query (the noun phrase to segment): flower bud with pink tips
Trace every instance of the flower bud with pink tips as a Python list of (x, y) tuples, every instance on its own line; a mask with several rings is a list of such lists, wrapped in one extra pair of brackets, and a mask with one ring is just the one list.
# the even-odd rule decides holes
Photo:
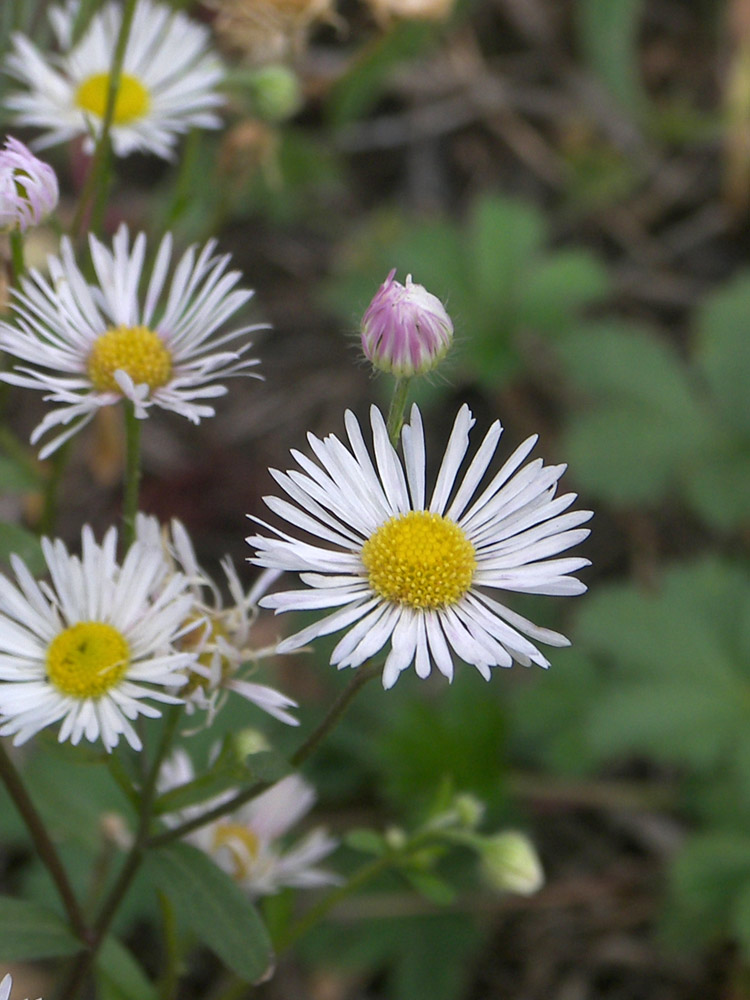
[(59, 198), (59, 191), (57, 177), (52, 167), (40, 160), (20, 141), (9, 135), (0, 154), (0, 229), (25, 231), (29, 226), (37, 225), (56, 209)]
[(393, 279), (397, 270), (393, 268), (373, 299), (361, 321), (362, 347), (365, 355), (375, 368), (402, 378), (425, 374), (435, 368), (447, 353), (453, 341), (453, 324), (440, 300), (420, 285), (413, 283), (411, 275), (407, 276), (405, 286)]

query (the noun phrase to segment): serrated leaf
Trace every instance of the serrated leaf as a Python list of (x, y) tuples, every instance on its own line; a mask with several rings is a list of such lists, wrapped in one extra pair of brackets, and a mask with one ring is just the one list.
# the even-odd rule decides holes
[(208, 856), (188, 844), (178, 843), (152, 852), (147, 856), (146, 865), (154, 884), (171, 900), (179, 919), (240, 978), (249, 982), (257, 982), (267, 974), (273, 963), (271, 944), (265, 927), (249, 899), (238, 887)]
[(81, 944), (60, 916), (52, 910), (27, 901), (0, 896), (0, 961), (17, 961), (31, 959), (59, 957), (74, 955), (82, 949)]
[(99, 1000), (157, 1000), (158, 992), (155, 986), (148, 978), (141, 967), (129, 951), (116, 938), (108, 937), (97, 956), (96, 969)]

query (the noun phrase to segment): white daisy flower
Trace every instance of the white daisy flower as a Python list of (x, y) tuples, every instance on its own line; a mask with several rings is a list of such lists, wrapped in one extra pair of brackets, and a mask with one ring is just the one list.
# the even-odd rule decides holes
[(215, 241), (209, 241), (198, 254), (194, 245), (180, 259), (169, 284), (166, 280), (172, 254), (172, 237), (168, 232), (162, 240), (143, 296), (138, 290), (143, 278), (146, 238), (141, 232), (130, 247), (129, 231), (123, 224), (116, 233), (111, 250), (91, 235), (89, 243), (97, 283), (89, 286), (76, 262), (70, 240), (62, 238), (60, 257), (49, 257), (50, 279), (33, 269), (23, 280), (12, 305), (16, 325), (0, 322), (0, 348), (34, 366), (15, 365), (15, 372), (0, 374), (0, 378), (13, 384), (47, 392), (46, 400), (56, 404), (35, 429), (31, 438), (33, 444), (54, 427), (67, 427), (41, 449), (39, 458), (45, 458), (90, 421), (98, 409), (128, 399), (134, 404), (136, 417), (145, 418), (152, 405), (174, 411), (196, 424), (216, 411), (203, 401), (227, 393), (219, 379), (245, 374), (259, 362), (244, 357), (250, 342), (228, 351), (225, 346), (263, 325), (244, 326), (221, 334), (219, 328), (252, 297), (252, 291), (234, 288), (241, 276), (239, 271), (226, 271), (230, 256), (214, 256)]
[[(311, 888), (340, 883), (338, 876), (316, 866), (339, 845), (322, 827), (312, 830), (287, 850), (279, 842), (313, 807), (316, 797), (313, 787), (298, 775), (289, 775), (233, 813), (207, 824), (188, 834), (185, 839), (206, 853), (249, 894), (254, 897), (272, 894), (284, 887)], [(188, 783), (196, 776), (191, 761), (185, 750), (179, 749), (163, 764), (159, 784), (161, 793)], [(212, 800), (164, 817), (168, 825), (174, 826), (202, 815), (233, 796), (236, 792), (232, 790)]]
[(12, 978), (10, 974), (6, 974), (0, 982), (0, 1000), (9, 1000), (12, 987)]
[(517, 471), (537, 441), (536, 435), (523, 442), (477, 497), (503, 429), (494, 422), (461, 479), (457, 476), (467, 453), (473, 417), (465, 404), (457, 416), (430, 500), (426, 500), (424, 431), (417, 406), (402, 431), (403, 465), (389, 441), (385, 423), (377, 407), (371, 410), (375, 463), (371, 459), (356, 417), (347, 411), (345, 421), (350, 450), (332, 434), (323, 440), (307, 435), (318, 464), (296, 451), (291, 452), (303, 471), (271, 472), (293, 502), (269, 496), (265, 501), (272, 511), (314, 539), (306, 542), (266, 524), (276, 537), (257, 535), (247, 539), (258, 551), (252, 562), (264, 567), (298, 572), (308, 588), (264, 597), (260, 605), (280, 611), (338, 609), (279, 644), (279, 653), (295, 650), (317, 637), (346, 629), (330, 660), (340, 668), (358, 667), (391, 642), (383, 673), (383, 684), (388, 689), (413, 662), (419, 677), (427, 677), (433, 664), (450, 680), (453, 676), (453, 654), (475, 666), (487, 680), (492, 666), (550, 665), (532, 640), (560, 647), (569, 643), (563, 635), (535, 625), (493, 598), (491, 590), (558, 595), (580, 594), (587, 588), (570, 574), (590, 563), (583, 558), (550, 559), (584, 539), (590, 531), (577, 527), (593, 516), (589, 510), (564, 513), (577, 497), (571, 493), (555, 498), (556, 485), (566, 466), (544, 466), (540, 458)]
[(46, 727), (60, 722), (59, 742), (101, 741), (109, 752), (123, 736), (136, 751), (142, 744), (131, 723), (140, 715), (155, 719), (162, 713), (146, 699), (169, 704), (182, 702), (165, 690), (185, 683), (194, 660), (193, 653), (173, 651), (193, 602), (184, 577), (169, 573), (163, 555), (151, 546), (134, 543), (121, 565), (116, 562), (117, 531), (110, 528), (100, 546), (87, 525), (82, 531), (82, 557), (69, 554), (62, 541), (41, 540), (51, 583), (37, 583), (20, 557), (10, 557), (16, 582), (0, 574), (0, 736), (15, 735), (14, 744), (21, 744)]
[(194, 653), (197, 658), (191, 669), (189, 683), (180, 691), (189, 712), (193, 708), (206, 709), (210, 723), (230, 691), (234, 692), (286, 724), (296, 726), (300, 722), (288, 711), (298, 704), (270, 686), (253, 682), (240, 675), (243, 667), (275, 653), (275, 645), (264, 650), (250, 646), (250, 633), (258, 612), (258, 600), (279, 576), (279, 571), (265, 570), (249, 591), (245, 593), (232, 560), (226, 556), (221, 563), (233, 604), (225, 607), (220, 588), (199, 565), (188, 532), (179, 520), (173, 518), (169, 530), (162, 528), (156, 518), (139, 514), (136, 521), (136, 539), (162, 548), (172, 567), (186, 577), (194, 603), (187, 622), (193, 624), (181, 639), (180, 648)]
[[(138, 0), (128, 39), (110, 134), (115, 155), (123, 156), (142, 150), (172, 160), (177, 136), (193, 127), (218, 128), (221, 123), (213, 109), (224, 102), (215, 90), (225, 74), (218, 58), (207, 50), (209, 31), (167, 5)], [(79, 8), (79, 0), (71, 0), (63, 6), (51, 6), (49, 16), (60, 54), (43, 55), (27, 37), (17, 32), (12, 36), (13, 51), (5, 60), (5, 71), (25, 85), (26, 90), (9, 94), (4, 102), (19, 124), (46, 130), (34, 144), (38, 149), (84, 135), (84, 150), (91, 152), (100, 132), (106, 105), (110, 71), (122, 20), (122, 4), (109, 2), (94, 14), (79, 41), (74, 41), (74, 29)]]

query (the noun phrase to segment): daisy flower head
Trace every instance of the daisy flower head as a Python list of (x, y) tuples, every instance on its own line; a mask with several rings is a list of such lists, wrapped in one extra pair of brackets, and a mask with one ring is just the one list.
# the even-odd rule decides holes
[(19, 745), (46, 727), (60, 722), (59, 742), (101, 741), (108, 752), (116, 746), (121, 736), (137, 751), (142, 745), (132, 723), (139, 715), (156, 719), (162, 712), (149, 701), (173, 704), (181, 702), (166, 690), (185, 683), (195, 655), (174, 650), (192, 603), (184, 577), (168, 574), (161, 552), (135, 542), (120, 565), (116, 559), (117, 532), (110, 528), (100, 546), (87, 525), (82, 532), (82, 556), (71, 555), (62, 541), (41, 540), (50, 580), (37, 583), (21, 558), (10, 557), (16, 581), (0, 574), (0, 736), (12, 735)]
[(25, 145), (10, 135), (0, 153), (0, 228), (6, 230), (17, 229), (23, 232), (31, 225), (37, 225), (56, 208), (59, 198), (59, 191), (57, 177), (52, 167), (35, 157)]
[(141, 293), (147, 237), (141, 232), (131, 244), (127, 226), (119, 227), (110, 249), (91, 234), (88, 241), (97, 282), (89, 286), (76, 262), (71, 242), (63, 237), (59, 257), (49, 257), (49, 279), (33, 269), (21, 282), (12, 304), (14, 323), (0, 322), (0, 348), (31, 365), (15, 365), (15, 371), (1, 374), (0, 378), (15, 385), (46, 391), (45, 401), (56, 404), (31, 434), (33, 444), (53, 428), (66, 428), (40, 450), (40, 459), (48, 456), (92, 419), (97, 409), (129, 399), (138, 418), (145, 418), (153, 406), (176, 412), (196, 424), (216, 411), (205, 401), (227, 393), (221, 379), (246, 374), (258, 361), (244, 357), (251, 344), (248, 340), (232, 350), (227, 346), (261, 326), (255, 325), (219, 332), (224, 323), (252, 297), (252, 291), (235, 288), (241, 272), (227, 270), (229, 255), (215, 256), (215, 241), (210, 241), (199, 251), (191, 246), (177, 263), (171, 281), (166, 281), (172, 255), (172, 234), (166, 233), (159, 246), (146, 288)]
[[(335, 873), (318, 867), (319, 862), (336, 849), (339, 843), (322, 828), (314, 828), (289, 848), (282, 843), (286, 835), (312, 808), (316, 800), (315, 790), (300, 775), (289, 775), (234, 812), (208, 823), (187, 835), (185, 839), (206, 853), (253, 898), (275, 893), (284, 887), (311, 888), (340, 883)], [(179, 749), (163, 764), (159, 784), (160, 792), (191, 782), (196, 775), (191, 761), (185, 750)], [(166, 823), (174, 826), (198, 817), (231, 798), (236, 792), (232, 790), (215, 799), (164, 817)]]
[(243, 674), (244, 668), (275, 652), (275, 646), (265, 649), (256, 649), (251, 644), (251, 630), (258, 614), (258, 600), (280, 573), (270, 570), (264, 571), (252, 587), (245, 592), (231, 558), (225, 557), (221, 563), (232, 604), (225, 605), (220, 587), (199, 565), (191, 539), (183, 524), (174, 518), (168, 529), (161, 526), (156, 518), (139, 514), (136, 521), (136, 536), (139, 541), (162, 548), (173, 572), (178, 572), (186, 578), (193, 605), (187, 620), (187, 628), (179, 643), (181, 649), (193, 652), (196, 658), (191, 667), (188, 683), (178, 692), (186, 702), (186, 710), (206, 709), (209, 724), (231, 691), (288, 725), (300, 724), (289, 710), (298, 707), (296, 702), (269, 686), (248, 680)]
[[(145, 0), (138, 0), (130, 30), (116, 97), (110, 135), (115, 155), (126, 156), (135, 151), (149, 152), (165, 159), (172, 159), (177, 136), (194, 127), (218, 128), (221, 123), (214, 109), (223, 102), (216, 89), (225, 74), (218, 58), (208, 50), (209, 31), (167, 5)], [(35, 145), (40, 148), (84, 136), (84, 150), (91, 152), (100, 132), (105, 112), (111, 68), (122, 21), (124, 4), (111, 0), (94, 13), (79, 40), (73, 40), (80, 0), (69, 0), (63, 5), (50, 7), (49, 17), (59, 50), (57, 55), (44, 55), (23, 33), (12, 35), (13, 50), (4, 63), (6, 72), (24, 85), (25, 89), (8, 95), (5, 102), (19, 124), (44, 129)]]
[(297, 451), (291, 453), (303, 471), (271, 472), (290, 499), (265, 498), (270, 510), (312, 538), (308, 541), (265, 524), (274, 534), (248, 537), (257, 554), (250, 560), (260, 566), (297, 572), (307, 588), (265, 596), (260, 605), (281, 611), (335, 609), (320, 620), (278, 644), (279, 653), (295, 650), (317, 637), (346, 629), (330, 660), (339, 668), (358, 667), (389, 643), (382, 684), (388, 689), (413, 662), (419, 677), (427, 677), (433, 664), (450, 680), (453, 676), (453, 656), (475, 666), (487, 680), (493, 666), (550, 665), (534, 642), (558, 646), (569, 644), (563, 635), (532, 623), (497, 600), (492, 591), (561, 595), (579, 594), (587, 588), (570, 574), (590, 563), (585, 557), (554, 558), (590, 534), (580, 526), (592, 516), (591, 511), (569, 511), (576, 494), (554, 495), (565, 466), (545, 466), (540, 458), (521, 467), (538, 437), (525, 440), (482, 489), (502, 431), (499, 421), (493, 423), (462, 476), (458, 474), (466, 456), (474, 418), (465, 404), (457, 415), (431, 497), (427, 498), (425, 478), (426, 452), (421, 414), (415, 405), (402, 432), (403, 463), (391, 445), (383, 416), (375, 406), (371, 409), (374, 461), (355, 416), (347, 411), (345, 421), (349, 447), (332, 434), (323, 440), (307, 435), (317, 463)]

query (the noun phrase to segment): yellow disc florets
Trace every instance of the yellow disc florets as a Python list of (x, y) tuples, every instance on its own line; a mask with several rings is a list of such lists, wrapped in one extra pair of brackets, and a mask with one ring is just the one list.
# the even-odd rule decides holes
[(120, 632), (111, 625), (100, 622), (80, 622), (64, 630), (49, 645), (46, 658), (47, 675), (50, 682), (62, 693), (81, 699), (96, 698), (104, 694), (116, 685), (127, 671), (130, 660), (129, 644)]
[(233, 869), (232, 874), (236, 881), (240, 881), (247, 877), (250, 873), (259, 851), (259, 840), (253, 831), (242, 824), (225, 820), (218, 823), (215, 828), (213, 839), (213, 847), (215, 851), (221, 848), (228, 850), (232, 860)]
[(475, 549), (458, 525), (438, 514), (425, 511), (412, 511), (406, 514), (393, 517), (378, 528), (363, 546), (361, 557), (367, 571), (371, 587), (385, 600), (418, 609), (435, 609), (456, 603), (470, 587), (476, 566)]
[(114, 377), (115, 371), (122, 370), (128, 374), (136, 385), (146, 384), (153, 390), (166, 384), (171, 376), (172, 369), (171, 356), (158, 334), (144, 326), (120, 326), (110, 329), (96, 339), (87, 361), (87, 371), (95, 389), (101, 392), (121, 391)]
[[(121, 73), (119, 85), (114, 107), (113, 120), (114, 125), (125, 125), (145, 116), (150, 105), (150, 97), (147, 89), (138, 79), (126, 73)], [(110, 78), (108, 73), (98, 73), (87, 78), (79, 86), (75, 95), (75, 103), (79, 108), (100, 118), (104, 117)]]

